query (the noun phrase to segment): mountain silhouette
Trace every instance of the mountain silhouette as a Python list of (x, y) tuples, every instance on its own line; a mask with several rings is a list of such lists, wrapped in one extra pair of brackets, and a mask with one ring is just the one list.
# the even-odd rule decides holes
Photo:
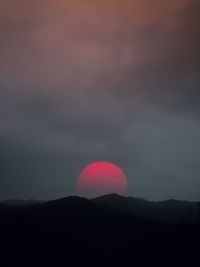
[[(0, 247), (1, 259), (1, 266), (15, 267), (52, 266), (119, 266), (181, 266), (185, 264), (189, 266), (194, 266), (198, 258), (198, 246), (200, 235), (200, 225), (198, 219), (192, 224), (185, 224), (183, 221), (177, 220), (178, 223), (172, 223), (171, 219), (160, 222), (160, 216), (154, 217), (153, 210), (162, 211), (166, 210), (166, 217), (171, 214), (168, 210), (179, 209), (185, 211), (185, 206), (190, 207), (191, 203), (185, 203), (175, 201), (157, 202), (157, 203), (130, 197), (124, 197), (112, 194), (89, 200), (75, 196), (56, 200), (26, 205), (10, 205), (0, 204), (0, 229), (1, 243)], [(186, 216), (191, 216), (189, 212)]]
[(100, 203), (108, 205), (112, 208), (119, 210), (124, 210), (128, 212), (132, 212), (147, 219), (158, 221), (158, 222), (175, 223), (195, 224), (199, 222), (200, 207), (200, 203), (196, 202), (191, 202), (175, 200), (169, 200), (156, 202), (144, 200), (145, 199), (130, 197), (125, 197), (115, 194), (108, 195), (102, 196), (93, 200), (97, 203)]
[(21, 206), (30, 205), (34, 204), (45, 203), (45, 201), (43, 201), (32, 199), (27, 200), (15, 199), (9, 199), (11, 200), (7, 200), (3, 201), (3, 204), (11, 206)]

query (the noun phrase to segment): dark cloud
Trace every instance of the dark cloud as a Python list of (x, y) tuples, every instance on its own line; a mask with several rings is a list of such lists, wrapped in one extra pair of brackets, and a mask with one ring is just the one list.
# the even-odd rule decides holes
[(33, 1), (17, 0), (12, 3), (5, 0), (0, 2), (0, 116), (1, 170), (1, 198), (26, 197), (51, 198), (75, 193), (75, 180), (80, 170), (88, 163), (98, 160), (112, 161), (120, 165), (126, 172), (129, 180), (129, 193), (153, 199), (174, 198), (199, 199), (198, 180), (199, 174), (199, 136), (200, 132), (199, 117), (200, 96), (199, 91), (200, 52), (199, 17), (200, 6), (198, 0), (155, 1), (139, 0), (76, 1), (52, 0)]

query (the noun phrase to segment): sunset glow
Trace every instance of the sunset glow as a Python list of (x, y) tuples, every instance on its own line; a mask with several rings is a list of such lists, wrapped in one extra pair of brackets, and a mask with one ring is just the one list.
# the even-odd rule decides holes
[(117, 193), (122, 195), (126, 194), (127, 188), (127, 180), (125, 175), (121, 169), (117, 166), (112, 163), (106, 162), (96, 162), (92, 164), (83, 169), (78, 178), (77, 185), (78, 191), (80, 195), (91, 197), (112, 193)]

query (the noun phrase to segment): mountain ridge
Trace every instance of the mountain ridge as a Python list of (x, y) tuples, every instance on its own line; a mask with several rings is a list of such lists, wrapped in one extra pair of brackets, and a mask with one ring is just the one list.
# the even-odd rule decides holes
[[(152, 203), (116, 195), (108, 195), (95, 199), (89, 199), (73, 196), (37, 204), (21, 206), (14, 206), (0, 205), (0, 231), (1, 241), (0, 245), (1, 259), (2, 266), (10, 267), (61, 266), (113, 267), (152, 266), (158, 267), (163, 266), (181, 266), (186, 263), (189, 266), (196, 266), (191, 263), (191, 259), (195, 261), (197, 257), (198, 244), (200, 236), (199, 225), (190, 224), (189, 226), (182, 223), (172, 223), (167, 221), (161, 222), (158, 217), (152, 219), (148, 218), (149, 212), (149, 205), (151, 208)], [(143, 212), (147, 212), (146, 217), (135, 213), (143, 207)], [(165, 259), (165, 265), (163, 265), (163, 259)], [(128, 205), (128, 210), (124, 209)]]
[(41, 209), (44, 205), (50, 209), (56, 209), (58, 206), (60, 211), (65, 212), (65, 210), (69, 213), (73, 214), (77, 211), (83, 215), (87, 213), (90, 209), (94, 214), (96, 208), (110, 210), (128, 215), (141, 217), (147, 220), (152, 220), (157, 222), (170, 223), (195, 224), (200, 222), (200, 202), (191, 202), (171, 199), (162, 201), (150, 201), (130, 196), (123, 196), (113, 193), (114, 194), (109, 194), (98, 197), (97, 198), (89, 199), (83, 197), (75, 196), (70, 196), (59, 199), (52, 200), (48, 201), (26, 200), (10, 200), (6, 202), (0, 202), (0, 210), (9, 207), (9, 210), (22, 211), (30, 210), (31, 207), (37, 207)]
[(101, 196), (92, 200), (96, 201), (94, 202), (102, 203), (106, 204), (113, 208), (125, 210), (130, 212), (134, 212), (134, 213), (147, 219), (155, 220), (159, 222), (176, 223), (192, 224), (199, 223), (200, 211), (200, 202), (193, 202), (174, 200), (172, 199), (163, 201), (153, 202), (155, 201), (142, 200), (138, 198), (132, 197), (131, 196), (125, 197), (115, 194), (111, 194), (109, 195)]

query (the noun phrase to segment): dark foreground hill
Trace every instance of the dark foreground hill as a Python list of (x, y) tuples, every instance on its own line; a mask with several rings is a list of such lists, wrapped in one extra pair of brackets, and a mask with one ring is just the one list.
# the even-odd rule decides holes
[[(71, 197), (53, 201), (22, 206), (9, 206), (2, 204), (0, 206), (0, 234), (1, 238), (0, 253), (1, 266), (17, 267), (32, 266), (107, 266), (181, 266), (186, 265), (191, 266), (195, 266), (199, 260), (198, 255), (199, 250), (200, 232), (199, 225), (197, 219), (193, 224), (160, 222), (137, 212), (127, 204), (119, 204), (128, 199), (113, 195), (92, 200), (76, 197)], [(167, 204), (167, 211), (169, 207)]]

